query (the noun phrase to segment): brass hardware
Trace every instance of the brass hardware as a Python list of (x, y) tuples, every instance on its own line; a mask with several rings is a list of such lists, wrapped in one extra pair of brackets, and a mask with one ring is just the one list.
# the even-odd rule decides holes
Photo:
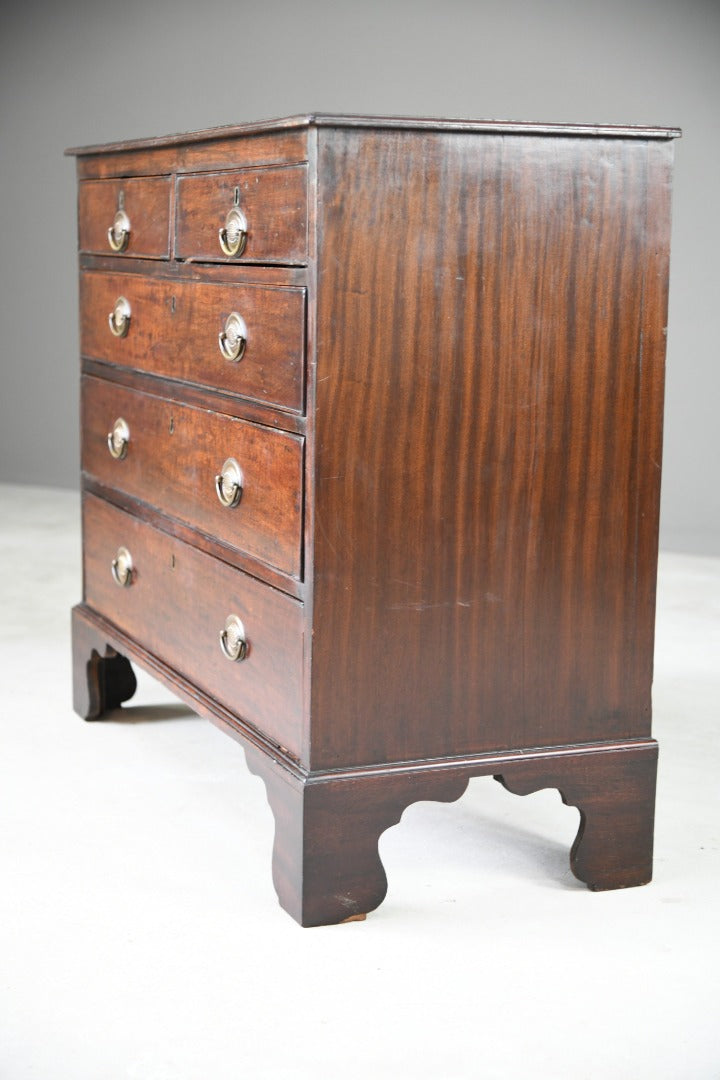
[(132, 584), (133, 574), (133, 563), (131, 553), (124, 547), (119, 547), (115, 557), (112, 561), (111, 568), (112, 575), (115, 582), (119, 587), (128, 587)]
[(225, 461), (220, 474), (215, 477), (215, 485), (217, 496), (222, 505), (227, 508), (235, 508), (241, 500), (243, 488), (243, 473), (237, 461), (232, 457)]
[(219, 635), (221, 648), (224, 656), (231, 661), (243, 661), (248, 655), (248, 645), (243, 624), (238, 615), (232, 614), (226, 618), (225, 626)]
[(245, 351), (247, 340), (247, 330), (245, 322), (238, 312), (234, 311), (226, 318), (224, 330), (219, 335), (219, 347), (222, 354), (225, 359), (232, 362), (237, 362), (241, 360)]
[(108, 317), (109, 327), (114, 337), (123, 338), (127, 335), (129, 329), (131, 314), (130, 304), (125, 297), (121, 296), (116, 300), (113, 310)]
[(235, 187), (234, 203), (226, 216), (225, 225), (219, 231), (219, 241), (222, 252), (229, 257), (240, 257), (243, 253), (247, 242), (248, 228), (247, 220), (239, 207), (239, 200), (240, 194), (239, 187)]
[(115, 422), (111, 430), (107, 436), (107, 442), (109, 451), (112, 457), (117, 460), (121, 460), (125, 458), (127, 453), (130, 436), (129, 426), (125, 420), (120, 417)]
[(107, 233), (109, 244), (113, 252), (118, 253), (125, 251), (129, 242), (131, 227), (130, 221), (124, 209), (120, 208), (116, 213), (113, 222)]

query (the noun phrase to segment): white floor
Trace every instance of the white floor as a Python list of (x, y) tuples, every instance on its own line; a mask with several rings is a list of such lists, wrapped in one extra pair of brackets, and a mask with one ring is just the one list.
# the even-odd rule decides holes
[(387, 900), (365, 923), (303, 931), (278, 907), (269, 874), (273, 827), (262, 784), (247, 772), (241, 748), (142, 674), (133, 704), (101, 724), (84, 724), (70, 709), (69, 607), (80, 598), (78, 499), (73, 493), (0, 486), (0, 1071), (1, 1080), (278, 1080), (282, 1078), (429, 1080), (540, 1080), (702, 1080), (720, 1077), (720, 931), (718, 925), (720, 797), (720, 560), (666, 554), (661, 561), (655, 695), (656, 733), (661, 743), (655, 882), (646, 888), (593, 895), (571, 877), (566, 861), (579, 816), (551, 791), (517, 799), (489, 780), (475, 780), (458, 804), (416, 804), (380, 842), (390, 885)]

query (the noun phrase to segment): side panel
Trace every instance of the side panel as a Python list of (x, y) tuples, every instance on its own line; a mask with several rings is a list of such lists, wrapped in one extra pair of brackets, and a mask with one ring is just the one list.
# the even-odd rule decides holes
[(318, 196), (318, 299), (315, 472), (315, 523), (311, 761), (314, 768), (643, 736), (649, 734), (668, 235), (668, 144), (605, 138), (326, 130), (320, 132)]

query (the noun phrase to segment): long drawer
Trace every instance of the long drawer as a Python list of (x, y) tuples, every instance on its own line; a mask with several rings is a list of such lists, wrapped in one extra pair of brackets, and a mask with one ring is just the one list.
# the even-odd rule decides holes
[(81, 352), (86, 357), (230, 392), (290, 411), (303, 412), (304, 393), (305, 289), (257, 285), (177, 281), (134, 274), (89, 271), (81, 274)]
[[(90, 494), (83, 499), (85, 601), (158, 658), (182, 673), (184, 677), (298, 757), (301, 751), (303, 715), (303, 633), (302, 604)], [(246, 658), (231, 659), (222, 651), (221, 636), (226, 627), (225, 646), (231, 657), (237, 640), (245, 641)]]
[[(301, 573), (303, 474), (303, 441), (302, 437), (138, 391), (88, 375), (82, 379), (83, 471), (101, 483), (154, 506), (159, 510), (297, 579)], [(229, 502), (234, 492), (238, 495), (234, 505), (223, 505), (219, 493)], [(233, 487), (237, 475), (240, 491)]]

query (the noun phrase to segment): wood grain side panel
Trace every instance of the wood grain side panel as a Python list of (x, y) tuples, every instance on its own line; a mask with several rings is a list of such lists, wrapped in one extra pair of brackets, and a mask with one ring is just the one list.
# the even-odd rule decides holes
[[(305, 293), (303, 289), (253, 285), (188, 282), (128, 274), (83, 272), (80, 281), (81, 323), (81, 353), (86, 357), (234, 393), (270, 405), (302, 413), (304, 402)], [(243, 317), (247, 327), (247, 346), (240, 362), (228, 362), (221, 354), (218, 340), (229, 314), (235, 311)], [(128, 300), (131, 310), (130, 328), (124, 338), (113, 337), (107, 319), (120, 295)]]
[(116, 255), (117, 258), (134, 257), (167, 258), (169, 254), (170, 228), (170, 177), (153, 177), (140, 179), (84, 181), (79, 184), (78, 205), (79, 251), (84, 252), (114, 255), (108, 241), (108, 232), (119, 206), (119, 199), (122, 192), (124, 207), (130, 221), (130, 236), (126, 250)]
[[(198, 687), (296, 756), (300, 756), (303, 739), (303, 642), (302, 605), (233, 568), (169, 536), (100, 499), (86, 494), (83, 499), (85, 600), (93, 608)], [(222, 655), (218, 636), (231, 612), (241, 617), (250, 646), (246, 661), (232, 663)], [(131, 587), (121, 588), (113, 582), (110, 566), (119, 545), (130, 550), (135, 568)]]
[[(302, 501), (303, 493), (303, 438), (135, 390), (87, 375), (82, 379), (83, 471), (98, 482), (155, 506), (161, 511), (299, 579), (301, 573)], [(244, 474), (243, 496), (237, 508), (223, 508), (216, 495), (214, 479), (230, 456), (236, 459)], [(119, 416), (129, 425), (130, 439), (126, 458), (116, 461), (107, 450), (107, 434)]]
[(627, 647), (634, 646), (633, 662), (643, 707), (650, 719), (650, 697), (653, 671), (656, 592), (663, 432), (663, 416), (668, 305), (672, 175), (674, 143), (650, 142), (648, 146), (647, 263), (644, 284), (641, 361), (638, 376), (637, 448), (636, 459), (638, 494), (635, 522), (636, 532), (636, 562), (635, 571), (638, 616)]
[[(321, 132), (318, 226), (319, 235), (312, 715), (314, 767), (644, 736), (649, 730), (646, 676), (648, 606), (636, 603), (654, 571), (638, 554), (638, 400), (642, 393), (642, 334), (657, 316), (644, 310), (643, 292), (650, 254), (646, 224), (647, 144), (638, 141)], [(659, 422), (656, 398), (644, 423), (654, 432)]]
[[(227, 172), (181, 176), (177, 182), (176, 256), (180, 259), (237, 263), (304, 264), (307, 260), (307, 166), (299, 165), (285, 167), (239, 170)], [(236, 187), (239, 191), (239, 205), (248, 222), (247, 244), (241, 257), (229, 259), (223, 254), (219, 244), (218, 232), (234, 202)]]

